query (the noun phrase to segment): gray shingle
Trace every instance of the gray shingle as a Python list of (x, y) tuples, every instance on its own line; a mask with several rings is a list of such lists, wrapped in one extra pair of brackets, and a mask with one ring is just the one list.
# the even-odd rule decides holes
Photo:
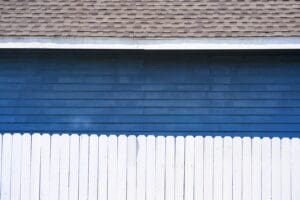
[(280, 36), (300, 36), (300, 1), (294, 0), (50, 0), (0, 0), (0, 36), (61, 36), (84, 37), (127, 37), (144, 38), (207, 37), (257, 37)]

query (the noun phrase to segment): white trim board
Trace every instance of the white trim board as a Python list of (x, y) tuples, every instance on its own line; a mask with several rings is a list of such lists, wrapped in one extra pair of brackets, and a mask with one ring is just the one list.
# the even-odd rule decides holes
[(201, 38), (197, 39), (187, 38), (165, 39), (143, 39), (121, 38), (102, 38), (80, 37), (4, 37), (0, 38), (0, 49), (97, 49), (142, 50), (282, 50), (300, 49), (300, 37), (262, 37), (240, 38)]

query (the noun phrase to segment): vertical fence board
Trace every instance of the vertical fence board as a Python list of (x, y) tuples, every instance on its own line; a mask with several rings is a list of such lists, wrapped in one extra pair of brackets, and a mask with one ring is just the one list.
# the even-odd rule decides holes
[(33, 200), (37, 200), (39, 199), (39, 195), (40, 175), (40, 158), (41, 140), (41, 135), (39, 134), (33, 134), (32, 137), (32, 141), (31, 160), (31, 170), (30, 193), (30, 199)]
[(282, 191), (281, 198), (283, 200), (287, 200), (291, 199), (291, 169), (291, 162), (290, 158), (291, 152), (290, 145), (291, 147), (290, 139), (288, 138), (282, 138), (281, 141), (281, 193)]
[(98, 173), (98, 198), (99, 200), (103, 199), (107, 199), (107, 193), (108, 185), (107, 187), (108, 175), (108, 139), (106, 135), (101, 135), (99, 138), (99, 148)]
[(244, 200), (251, 200), (252, 198), (252, 179), (251, 160), (252, 156), (251, 155), (251, 140), (249, 137), (245, 137), (244, 139), (243, 137), (242, 150), (242, 168), (243, 166), (242, 175), (242, 198)]
[(194, 184), (194, 199), (197, 200), (203, 200), (203, 184), (204, 186), (203, 178), (204, 174), (203, 173), (204, 166), (203, 165), (204, 158), (203, 153), (204, 146), (203, 145), (203, 137), (201, 136), (196, 136), (195, 139), (195, 145), (194, 143), (195, 149), (195, 156), (194, 154), (195, 159)]
[(184, 199), (187, 200), (193, 200), (194, 198), (194, 145), (194, 137), (190, 136), (187, 136), (185, 139), (185, 169), (184, 194)]
[(11, 200), (19, 200), (20, 196), (20, 189), (21, 185), (20, 181), (21, 171), (21, 150), (22, 138), (21, 134), (20, 134), (16, 133), (18, 134), (13, 134), (12, 143), (12, 158), (11, 177)]
[[(2, 181), (2, 134), (0, 134), (0, 187), (1, 188), (3, 187), (1, 185)], [(1, 189), (0, 189), (0, 199), (1, 197)]]
[(69, 199), (72, 200), (78, 200), (79, 188), (78, 189), (79, 185), (79, 135), (75, 134), (72, 134), (70, 137), (70, 165), (69, 184)]
[(81, 135), (80, 136), (80, 143), (79, 162), (79, 200), (86, 200), (88, 197), (88, 175), (89, 155), (89, 137), (87, 134), (83, 134)]
[(180, 136), (176, 137), (176, 146), (175, 153), (176, 151), (175, 160), (175, 200), (183, 200), (184, 198), (184, 154), (185, 156), (184, 151), (185, 147), (184, 146), (184, 138), (185, 137)]
[(145, 200), (146, 198), (146, 153), (147, 149), (146, 142), (146, 137), (143, 135), (141, 135), (137, 137), (137, 187), (136, 192), (137, 196), (137, 200)]
[(31, 151), (31, 135), (29, 134), (24, 134), (22, 137), (22, 158), (21, 167), (22, 165), (21, 172), (21, 200), (30, 200), (30, 169)]
[(50, 135), (48, 134), (43, 134), (41, 137), (41, 171), (40, 190), (40, 199), (43, 200), (50, 200), (49, 195), (50, 197), (50, 184), (49, 186), (50, 180), (50, 139)]
[(91, 135), (65, 134), (61, 135), (37, 134), (9, 134), (0, 135), (1, 162), (3, 167), (0, 167), (1, 199), (6, 200), (58, 200), (70, 199), (95, 200), (99, 199), (108, 200), (210, 200), (298, 200), (300, 196), (300, 158), (300, 138), (253, 138), (227, 137), (177, 136), (141, 136)]
[(300, 199), (300, 161), (299, 157), (300, 153), (300, 139), (298, 138), (293, 138), (292, 141), (292, 156), (291, 154), (292, 164), (291, 168), (292, 172), (292, 193), (292, 200), (296, 200)]
[(206, 136), (204, 139), (204, 199), (207, 200), (213, 200), (213, 159), (214, 151), (213, 153), (214, 148), (213, 139), (211, 136)]
[(117, 188), (118, 200), (126, 200), (126, 186), (127, 178), (126, 180), (127, 170), (127, 137), (124, 135), (122, 135), (118, 137), (118, 173), (117, 182), (118, 186)]
[(67, 134), (62, 134), (60, 138), (60, 184), (59, 182), (60, 188), (59, 192), (60, 194), (60, 200), (68, 200), (69, 198), (69, 156), (69, 149), (70, 145), (69, 140), (69, 135)]
[(60, 136), (57, 134), (55, 134), (51, 136), (51, 150), (50, 169), (50, 199), (53, 200), (58, 200), (59, 198), (59, 168), (60, 162), (59, 164), (60, 158), (59, 160), (60, 146)]
[(155, 137), (151, 135), (152, 136), (147, 136), (146, 140), (147, 144), (146, 159), (146, 199), (149, 200), (155, 200), (155, 159), (155, 152), (156, 154), (155, 147), (156, 149), (155, 144)]
[(117, 136), (113, 135), (110, 135), (108, 138), (108, 181), (108, 200), (117, 200), (117, 174), (118, 168), (117, 169), (118, 162), (117, 164), (118, 148), (118, 140)]
[(88, 199), (91, 200), (97, 200), (97, 194), (98, 170), (98, 143), (99, 145), (98, 136), (96, 135), (91, 135), (89, 138), (90, 142), (89, 143), (89, 164), (88, 191)]
[(234, 137), (233, 140), (233, 178), (233, 200), (241, 200), (242, 198), (242, 139), (239, 137)]
[(213, 178), (214, 176), (213, 185), (213, 194), (214, 200), (222, 200), (223, 192), (223, 169), (223, 139), (220, 137), (215, 137), (214, 140), (214, 151), (213, 155), (214, 159), (213, 164)]
[(164, 200), (165, 196), (165, 137), (163, 136), (158, 136), (156, 139), (156, 149), (155, 174), (155, 199), (158, 200)]
[(136, 136), (131, 135), (131, 136), (128, 137), (127, 152), (128, 152), (127, 167), (127, 200), (136, 200), (136, 192), (137, 182), (136, 178), (137, 166), (137, 162), (136, 157), (137, 159), (137, 148), (136, 150), (137, 145)]
[(7, 133), (6, 132), (3, 136), (2, 163), (2, 171), (1, 178), (2, 176), (1, 189), (1, 199), (6, 200), (10, 200), (11, 194), (10, 192), (11, 188), (11, 159), (12, 153), (11, 155), (12, 145), (12, 135)]
[(280, 200), (281, 198), (281, 169), (280, 152), (281, 154), (280, 149), (281, 149), (280, 140), (279, 138), (272, 138), (271, 142), (272, 148), (272, 200)]
[(166, 139), (166, 180), (166, 195), (166, 200), (174, 200), (175, 196), (174, 197), (175, 193), (174, 189), (175, 185), (175, 149), (175, 138), (172, 136), (167, 136)]
[(256, 137), (252, 139), (252, 200), (261, 200), (261, 139)]
[(232, 162), (233, 164), (232, 155), (233, 154), (232, 147), (232, 138), (230, 137), (226, 137), (224, 138), (223, 147), (224, 145), (223, 154), (223, 195), (223, 200), (231, 200), (233, 199), (232, 194), (233, 188), (232, 181), (233, 183), (232, 175), (233, 177)]
[(271, 169), (272, 171), (271, 164), (271, 143), (271, 139), (269, 138), (263, 138), (262, 141), (262, 182), (262, 200), (270, 200), (272, 195), (271, 194)]

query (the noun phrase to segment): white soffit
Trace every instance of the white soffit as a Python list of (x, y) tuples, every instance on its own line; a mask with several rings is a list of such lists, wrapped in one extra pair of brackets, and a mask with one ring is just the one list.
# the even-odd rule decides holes
[(0, 49), (97, 49), (142, 50), (261, 50), (300, 49), (300, 37), (262, 37), (240, 38), (202, 38), (196, 39), (186, 38), (164, 39), (142, 39), (120, 38), (99, 38), (67, 37), (0, 37)]

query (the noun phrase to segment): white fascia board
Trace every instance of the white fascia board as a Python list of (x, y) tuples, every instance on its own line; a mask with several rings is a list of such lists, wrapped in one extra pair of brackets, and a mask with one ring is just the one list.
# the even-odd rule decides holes
[(201, 38), (197, 39), (187, 38), (165, 39), (142, 39), (120, 38), (96, 38), (86, 37), (88, 38), (80, 37), (0, 37), (0, 49), (97, 49), (142, 50), (278, 50), (283, 49), (285, 50), (300, 49), (300, 37), (260, 37), (238, 38)]

